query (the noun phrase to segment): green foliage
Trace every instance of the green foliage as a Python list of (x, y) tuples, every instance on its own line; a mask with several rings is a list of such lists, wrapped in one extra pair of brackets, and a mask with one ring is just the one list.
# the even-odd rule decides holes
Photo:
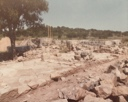
[(128, 38), (123, 38), (122, 41), (122, 43), (128, 43)]
[(41, 24), (42, 20), (41, 16), (42, 12), (42, 11), (46, 11), (47, 13), (48, 9), (48, 3), (44, 0), (0, 0), (0, 21), (1, 29), (3, 29), (7, 30), (7, 28), (10, 30), (14, 30), (15, 32), (16, 28), (18, 31), (18, 29), (22, 29), (25, 25), (29, 27), (36, 26), (40, 24)]
[(9, 37), (11, 41), (11, 46), (12, 60), (15, 56), (15, 45), (16, 35), (15, 37), (16, 31), (22, 30), (25, 27), (36, 27), (40, 25), (41, 25), (42, 21), (42, 12), (47, 12), (48, 10), (48, 2), (45, 0), (0, 0), (0, 31), (4, 31), (4, 33), (6, 33)]
[(124, 32), (123, 31), (122, 36), (128, 36), (128, 31)]
[[(125, 38), (125, 36), (128, 36), (128, 32), (113, 31), (107, 30), (102, 30), (90, 29), (88, 30), (80, 28), (75, 28), (75, 29), (62, 26), (63, 27), (50, 27), (52, 28), (51, 32), (52, 30), (51, 34), (52, 33), (54, 38), (61, 39), (94, 39), (92, 40), (97, 39), (104, 39), (113, 38), (111, 39), (116, 38), (122, 38), (122, 34)], [(47, 26), (43, 25), (39, 25), (41, 26), (33, 27), (32, 27), (26, 30), (22, 30), (18, 32), (17, 31), (17, 35), (19, 38), (22, 34), (22, 37), (36, 37), (34, 38), (39, 37), (47, 37), (48, 35), (48, 30)]]

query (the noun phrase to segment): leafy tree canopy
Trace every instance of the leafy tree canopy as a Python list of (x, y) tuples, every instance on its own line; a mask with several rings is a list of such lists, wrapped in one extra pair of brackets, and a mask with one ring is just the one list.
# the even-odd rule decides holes
[(42, 11), (46, 11), (47, 13), (48, 9), (48, 3), (44, 0), (0, 0), (0, 21), (1, 29), (3, 29), (8, 30), (6, 29), (12, 30), (10, 29), (15, 30), (21, 28), (26, 25), (26, 26), (30, 27), (28, 26), (34, 26), (36, 24), (40, 24), (42, 21), (42, 16), (41, 18)]
[(15, 54), (15, 33), (17, 30), (22, 29), (26, 26), (26, 27), (30, 27), (40, 25), (42, 22), (42, 12), (47, 12), (48, 10), (48, 2), (45, 0), (0, 0), (0, 30), (3, 30), (8, 32), (8, 35), (11, 41), (11, 45), (12, 59), (14, 58)]

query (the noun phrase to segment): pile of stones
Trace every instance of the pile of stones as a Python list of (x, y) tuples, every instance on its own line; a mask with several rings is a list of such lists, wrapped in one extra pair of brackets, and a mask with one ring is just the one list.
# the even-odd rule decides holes
[(98, 48), (94, 50), (94, 52), (107, 53), (120, 54), (122, 54), (127, 53), (128, 49), (124, 47), (114, 46), (98, 46), (100, 47), (96, 47)]
[(70, 86), (65, 88), (59, 89), (58, 90), (58, 94), (60, 99), (52, 102), (128, 102), (128, 60), (124, 60), (120, 61), (115, 63), (116, 64), (111, 65), (106, 69), (102, 75), (90, 77), (86, 78), (82, 80), (78, 80), (78, 85), (73, 86), (75, 87)]
[(94, 60), (94, 57), (92, 53), (91, 52), (83, 51), (81, 52), (75, 52), (74, 58), (76, 59), (74, 60), (82, 60), (80, 59), (87, 60)]

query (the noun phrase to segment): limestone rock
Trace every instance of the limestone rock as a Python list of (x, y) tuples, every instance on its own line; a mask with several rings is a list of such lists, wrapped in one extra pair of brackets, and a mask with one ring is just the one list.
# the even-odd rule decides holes
[(94, 80), (96, 81), (88, 81), (88, 82), (83, 84), (83, 88), (87, 90), (91, 90), (95, 88), (95, 87), (99, 85), (99, 80)]
[(117, 77), (121, 77), (121, 72), (117, 69), (119, 68), (116, 68), (115, 73), (115, 74)]
[(87, 56), (88, 55), (87, 52), (81, 52), (80, 56), (81, 54), (81, 58), (83, 58)]
[(51, 101), (54, 102), (68, 102), (67, 99), (58, 99), (60, 100)]
[(84, 98), (84, 102), (113, 102), (110, 100), (106, 100), (102, 98), (93, 97), (89, 95), (88, 95)]
[(61, 76), (59, 73), (51, 73), (50, 78), (53, 80), (57, 80), (62, 77)]
[(80, 60), (82, 58), (78, 55), (76, 55), (74, 56), (75, 60)]
[(127, 78), (123, 81), (128, 88), (128, 75)]
[(61, 80), (64, 81), (67, 79), (65, 77), (61, 77)]
[(101, 80), (100, 84), (104, 85), (102, 84), (108, 84), (114, 86), (116, 85), (117, 81), (117, 77), (113, 74), (107, 74), (105, 73), (101, 75), (100, 80)]
[(44, 61), (44, 55), (42, 53), (41, 57), (41, 61)]
[(128, 64), (127, 62), (124, 66), (127, 68), (128, 68)]
[(26, 93), (30, 91), (32, 89), (26, 85), (21, 85), (23, 86), (19, 86), (18, 89), (18, 94), (21, 95)]
[(90, 58), (88, 54), (84, 59), (86, 60), (90, 60)]
[(128, 75), (128, 68), (125, 68), (124, 71), (125, 74)]
[(83, 89), (78, 87), (73, 88), (71, 88), (73, 87), (65, 88), (59, 91), (63, 94), (60, 95), (64, 95), (60, 97), (66, 99), (76, 100), (76, 101), (81, 99), (85, 97), (86, 93), (87, 92)]
[(86, 95), (89, 95), (93, 97), (96, 97), (96, 94), (92, 92), (86, 90)]
[(19, 56), (17, 59), (18, 62), (22, 62), (24, 60), (23, 56)]
[(112, 73), (111, 72), (115, 71), (115, 70), (117, 67), (113, 65), (110, 65), (107, 70), (106, 72), (108, 73)]
[(113, 87), (115, 86), (114, 82), (110, 79), (105, 79), (107, 80), (100, 81), (100, 84), (106, 86), (104, 85), (108, 85), (109, 87), (109, 84), (112, 88)]
[(121, 61), (120, 68), (123, 68), (125, 65), (124, 60), (122, 63)]
[[(128, 76), (123, 73), (121, 73), (121, 75), (118, 80), (119, 82), (123, 84), (128, 85)], [(119, 84), (119, 83), (118, 82), (118, 84)]]
[(115, 96), (122, 96), (120, 95), (124, 96), (128, 96), (128, 87), (126, 86), (116, 86), (118, 87), (114, 87), (112, 91), (112, 95)]
[(104, 98), (106, 98), (110, 96), (112, 92), (113, 86), (111, 85), (102, 85), (95, 87), (95, 91), (98, 96)]
[(37, 82), (39, 85), (39, 87), (44, 87), (42, 86), (46, 85), (47, 81), (45, 79), (39, 78), (37, 81)]
[(34, 90), (38, 88), (37, 87), (40, 85), (36, 82), (34, 81), (32, 81), (26, 84), (30, 87), (30, 88)]
[(125, 80), (127, 77), (128, 76), (123, 73), (121, 73), (120, 80)]
[(119, 102), (127, 102), (127, 101), (123, 96), (119, 96)]

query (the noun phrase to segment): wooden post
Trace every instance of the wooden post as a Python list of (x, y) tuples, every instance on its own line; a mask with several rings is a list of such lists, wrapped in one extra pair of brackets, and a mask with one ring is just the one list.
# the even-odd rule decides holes
[(52, 35), (51, 26), (48, 25), (47, 28), (48, 26), (48, 38), (52, 38), (53, 36)]
[(50, 37), (50, 25), (49, 27), (49, 39)]
[(49, 37), (49, 26), (47, 26), (48, 28), (48, 39)]
[(50, 25), (50, 38), (52, 38), (51, 27)]

